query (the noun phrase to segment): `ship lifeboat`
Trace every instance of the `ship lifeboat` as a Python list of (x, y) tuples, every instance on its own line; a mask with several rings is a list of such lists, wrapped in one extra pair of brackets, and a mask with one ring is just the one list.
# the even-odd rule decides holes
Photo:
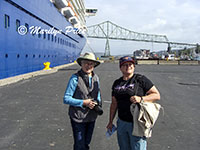
[(57, 8), (60, 9), (68, 6), (68, 4), (67, 0), (55, 0), (53, 1)]
[(79, 19), (78, 21), (77, 17), (73, 16), (74, 17), (69, 18), (69, 22), (73, 25), (79, 24)]
[(81, 29), (82, 26), (81, 25), (79, 21), (77, 24), (74, 24), (74, 28)]
[(64, 7), (66, 8), (62, 8), (61, 11), (62, 15), (63, 15), (68, 19), (74, 16), (75, 16), (75, 14), (71, 8), (72, 7)]

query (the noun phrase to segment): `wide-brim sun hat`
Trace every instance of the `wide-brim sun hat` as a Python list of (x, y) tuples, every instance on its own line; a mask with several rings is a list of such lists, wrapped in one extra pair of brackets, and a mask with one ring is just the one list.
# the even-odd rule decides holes
[(86, 60), (95, 62), (95, 66), (93, 67), (97, 67), (100, 63), (100, 61), (96, 60), (96, 58), (94, 54), (89, 52), (87, 52), (82, 56), (81, 56), (77, 59), (77, 63), (81, 66), (81, 62), (82, 60)]

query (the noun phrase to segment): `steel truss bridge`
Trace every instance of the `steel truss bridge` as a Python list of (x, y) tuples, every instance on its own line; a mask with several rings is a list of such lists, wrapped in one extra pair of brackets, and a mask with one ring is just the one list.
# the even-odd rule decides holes
[(87, 37), (89, 38), (106, 39), (105, 52), (104, 56), (110, 56), (110, 48), (109, 41), (110, 39), (117, 40), (139, 41), (143, 42), (162, 43), (168, 44), (168, 48), (167, 51), (169, 52), (171, 51), (171, 47), (179, 47), (177, 46), (186, 47), (196, 47), (199, 45), (197, 44), (182, 43), (174, 42), (170, 42), (167, 37), (166, 35), (160, 35), (141, 33), (135, 32), (117, 25), (109, 21), (106, 21), (99, 24), (94, 25), (90, 26), (87, 27)]

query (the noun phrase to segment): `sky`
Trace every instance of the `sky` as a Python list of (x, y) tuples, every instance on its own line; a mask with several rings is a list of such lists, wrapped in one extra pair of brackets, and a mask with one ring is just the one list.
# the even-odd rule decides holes
[[(86, 8), (98, 8), (97, 16), (86, 18), (87, 23), (85, 24), (88, 26), (98, 24), (108, 20), (120, 26), (136, 32), (142, 33), (153, 34), (166, 35), (169, 41), (173, 42), (190, 43), (200, 43), (200, 10), (199, 8), (200, 4), (200, 0), (137, 0), (88, 0), (84, 0)], [(134, 50), (141, 49), (149, 49), (153, 51), (167, 50), (167, 44), (161, 44), (151, 43), (128, 41), (110, 40), (110, 49), (111, 55), (132, 54)], [(103, 39), (101, 40), (88, 38), (89, 47), (88, 45), (85, 46), (84, 51), (89, 51), (90, 47), (96, 52), (105, 52), (105, 45), (106, 41)]]

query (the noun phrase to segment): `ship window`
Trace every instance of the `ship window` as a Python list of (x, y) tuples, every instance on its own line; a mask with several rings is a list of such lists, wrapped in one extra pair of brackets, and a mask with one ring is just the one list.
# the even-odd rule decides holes
[(48, 34), (48, 40), (50, 40), (50, 34)]
[(69, 41), (69, 47), (71, 47), (71, 43)]
[(41, 57), (40, 53), (39, 55), (39, 59)]
[(46, 32), (44, 32), (43, 37), (45, 40), (46, 36)]
[(20, 26), (20, 20), (16, 19), (16, 30), (18, 33), (18, 29)]
[(8, 58), (8, 54), (5, 54), (5, 58)]
[(57, 41), (57, 37), (55, 35), (55, 43)]
[(58, 36), (58, 43), (59, 45), (59, 40), (60, 40)]
[(10, 26), (10, 17), (9, 16), (5, 14), (5, 21), (4, 19), (5, 23), (5, 28), (11, 27)]
[(35, 54), (33, 54), (33, 58), (35, 58)]
[(97, 9), (86, 9), (86, 13), (96, 13), (97, 11)]
[(27, 30), (26, 34), (28, 34), (29, 30), (29, 26), (26, 22), (25, 24), (25, 28), (26, 26)]
[(21, 57), (19, 56), (21, 55), (17, 54), (17, 58)]
[(28, 58), (28, 54), (26, 54), (25, 57)]
[(54, 39), (54, 37), (53, 39), (54, 35), (52, 33), (52, 43)]
[(42, 37), (41, 36), (41, 32), (40, 34), (41, 30), (40, 28), (38, 31), (38, 38)]

